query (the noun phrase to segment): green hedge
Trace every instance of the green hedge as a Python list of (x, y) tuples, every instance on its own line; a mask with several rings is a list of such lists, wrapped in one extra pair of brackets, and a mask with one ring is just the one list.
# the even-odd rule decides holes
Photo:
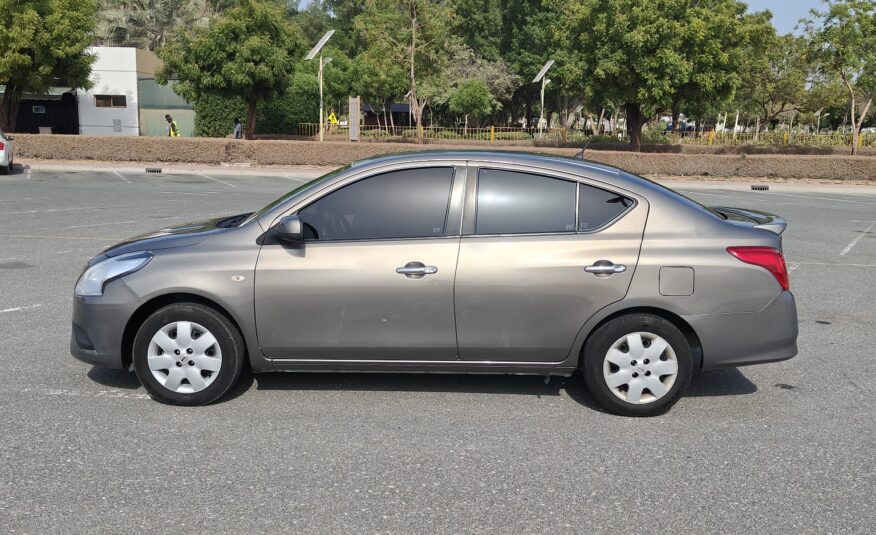
[[(298, 73), (293, 76), (286, 93), (270, 101), (260, 104), (257, 111), (256, 134), (275, 134), (298, 135), (298, 123), (313, 123), (319, 121), (319, 101), (318, 82), (316, 76), (306, 73)], [(246, 103), (240, 98), (210, 95), (202, 98), (193, 106), (195, 113), (195, 137), (227, 137), (233, 130), (233, 118), (238, 117), (245, 125), (247, 109)]]

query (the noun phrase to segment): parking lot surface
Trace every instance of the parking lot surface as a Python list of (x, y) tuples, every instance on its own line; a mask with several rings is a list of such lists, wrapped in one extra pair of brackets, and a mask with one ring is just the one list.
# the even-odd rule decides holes
[(220, 403), (200, 408), (171, 407), (150, 401), (132, 373), (92, 369), (68, 355), (72, 288), (87, 259), (122, 238), (173, 224), (256, 209), (302, 182), (300, 177), (73, 171), (20, 170), (0, 182), (0, 533), (238, 532), (353, 533), (438, 533), (745, 532), (872, 533), (876, 478), (876, 351), (876, 191), (855, 194), (773, 190), (766, 192), (678, 187), (705, 204), (747, 207), (782, 214), (790, 224), (783, 241), (799, 309), (800, 355), (783, 363), (700, 373), (688, 393), (667, 415), (650, 419), (623, 418), (598, 411), (578, 377), (545, 379), (522, 376), (268, 374), (251, 376)]

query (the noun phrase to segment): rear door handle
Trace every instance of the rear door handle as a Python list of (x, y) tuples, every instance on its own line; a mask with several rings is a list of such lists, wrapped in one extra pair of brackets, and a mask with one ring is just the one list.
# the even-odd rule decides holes
[(591, 265), (584, 268), (585, 272), (591, 273), (597, 275), (610, 275), (618, 273), (622, 273), (626, 271), (626, 266), (621, 264), (615, 264), (606, 260), (600, 260)]
[(434, 266), (427, 266), (420, 262), (408, 262), (405, 266), (396, 268), (396, 273), (404, 275), (411, 278), (420, 278), (426, 275), (436, 274), (438, 272), (438, 268)]

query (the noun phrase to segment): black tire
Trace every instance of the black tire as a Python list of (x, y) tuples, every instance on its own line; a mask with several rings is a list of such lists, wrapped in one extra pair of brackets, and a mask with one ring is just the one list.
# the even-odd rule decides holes
[[(165, 403), (177, 405), (194, 406), (209, 404), (221, 398), (240, 379), (246, 354), (244, 342), (240, 333), (230, 320), (213, 309), (197, 303), (176, 303), (161, 308), (148, 317), (139, 328), (133, 344), (133, 365), (138, 378), (153, 399)], [(215, 338), (221, 352), (221, 365), (215, 378), (202, 390), (189, 393), (180, 393), (164, 387), (153, 374), (149, 367), (147, 356), (148, 349), (153, 337), (164, 327), (172, 323), (181, 321), (196, 323), (207, 329)]]
[(11, 170), (11, 164), (7, 166), (0, 166), (0, 175), (9, 175)]
[[(621, 415), (646, 417), (663, 414), (673, 406), (688, 388), (692, 377), (693, 365), (692, 352), (683, 333), (673, 324), (664, 318), (652, 314), (636, 313), (615, 318), (601, 326), (590, 336), (584, 348), (583, 367), (585, 382), (589, 391), (598, 404), (610, 412)], [(609, 366), (606, 362), (606, 356), (614, 344), (628, 335), (641, 332), (654, 334), (668, 342), (677, 362), (677, 372), (671, 387), (659, 398), (637, 404), (629, 402), (618, 396), (627, 394), (616, 394), (608, 384), (604, 374), (604, 366)], [(643, 395), (653, 397), (646, 388)], [(665, 350), (659, 360), (667, 359)]]

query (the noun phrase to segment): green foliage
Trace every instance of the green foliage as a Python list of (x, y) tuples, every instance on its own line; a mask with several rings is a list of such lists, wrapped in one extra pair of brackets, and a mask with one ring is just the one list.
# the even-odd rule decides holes
[(68, 87), (87, 87), (94, 57), (87, 53), (87, 47), (91, 45), (97, 21), (97, 6), (93, 0), (0, 0), (0, 13), (5, 21), (0, 27), (0, 84), (7, 86), (0, 107), (0, 129), (15, 131), (18, 103), (22, 93), (41, 93), (61, 78)]
[[(355, 27), (368, 47), (362, 73), (375, 73), (374, 69), (384, 72), (398, 72), (400, 66), (406, 72), (409, 83), (408, 97), (415, 122), (422, 126), (422, 114), (428, 100), (418, 95), (417, 81), (424, 81), (439, 73), (446, 56), (444, 50), (450, 38), (450, 32), (454, 19), (454, 14), (447, 0), (364, 0), (362, 11), (356, 16)], [(388, 90), (387, 84), (381, 83), (381, 90)], [(368, 94), (368, 90), (373, 89), (366, 86), (361, 93)], [(391, 80), (397, 79), (396, 73)]]
[(287, 89), (287, 82), (299, 60), (307, 50), (300, 29), (287, 21), (281, 8), (276, 5), (256, 0), (242, 0), (237, 4), (211, 20), (207, 28), (197, 28), (174, 43), (160, 49), (159, 54), (165, 65), (155, 74), (159, 82), (164, 83), (171, 78), (178, 79), (173, 90), (190, 101), (197, 101), (205, 94), (242, 98), (248, 105), (246, 134), (249, 139), (254, 134), (256, 105), (281, 94)]
[[(289, 91), (269, 101), (261, 103), (257, 109), (256, 134), (271, 134), (298, 135), (298, 127), (299, 123), (314, 123), (319, 121), (318, 84), (315, 76), (303, 72), (294, 74), (289, 83)], [(204, 95), (193, 106), (196, 113), (195, 120), (195, 136), (204, 137), (227, 137), (233, 130), (233, 118), (245, 118), (247, 111), (247, 103), (238, 97), (226, 97), (214, 95)]]
[(233, 120), (236, 116), (242, 120), (247, 114), (247, 105), (240, 97), (226, 97), (215, 95), (204, 95), (193, 104), (195, 115), (194, 135), (198, 137), (225, 137), (233, 131)]
[(473, 117), (477, 119), (488, 116), (493, 110), (496, 103), (489, 89), (484, 81), (478, 79), (463, 80), (453, 92), (448, 102), (448, 106), (451, 112)]
[(826, 2), (824, 12), (813, 10), (811, 18), (804, 22), (806, 34), (809, 40), (811, 54), (822, 74), (840, 80), (847, 89), (850, 102), (849, 109), (853, 132), (852, 145), (852, 154), (856, 154), (858, 137), (876, 96), (876, 0), (838, 0)]
[(316, 76), (306, 73), (297, 73), (291, 78), (289, 91), (282, 95), (260, 105), (256, 129), (257, 133), (272, 134), (298, 134), (298, 124), (303, 123), (314, 123), (319, 122), (319, 104), (318, 81)]
[(195, 26), (205, 26), (212, 11), (208, 3), (203, 0), (101, 0), (101, 18), (99, 36), (107, 46), (129, 46), (151, 50), (155, 50), (185, 33)]
[(740, 83), (739, 71), (746, 41), (746, 4), (733, 0), (704, 0), (693, 4), (687, 0), (652, 0), (648, 2), (637, 0), (554, 0), (551, 5), (567, 14), (554, 22), (554, 30), (559, 46), (566, 52), (562, 56), (569, 81), (591, 93), (601, 102), (621, 104), (626, 112), (634, 148), (638, 143), (643, 119), (656, 111), (670, 109), (679, 101), (694, 107), (730, 98)]

